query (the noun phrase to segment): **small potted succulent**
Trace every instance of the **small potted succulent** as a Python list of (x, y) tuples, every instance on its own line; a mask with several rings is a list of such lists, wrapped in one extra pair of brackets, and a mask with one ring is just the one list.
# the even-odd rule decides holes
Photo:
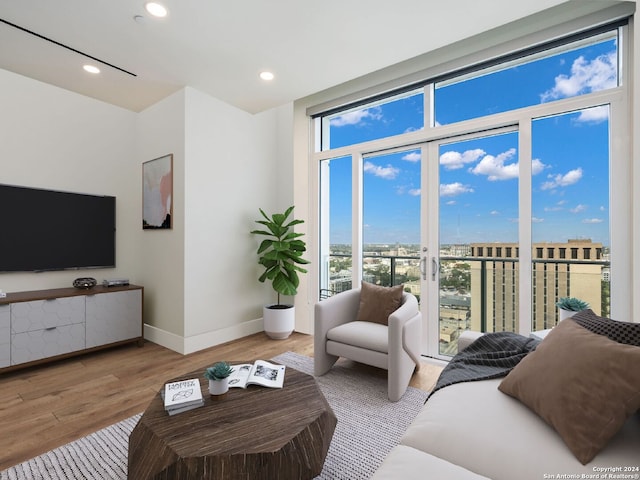
[(572, 316), (577, 312), (589, 308), (589, 304), (586, 302), (577, 298), (571, 297), (560, 297), (556, 305), (559, 309), (559, 320), (563, 320)]
[(206, 368), (204, 375), (209, 381), (209, 393), (212, 395), (221, 395), (227, 392), (229, 388), (229, 377), (234, 370), (227, 362), (216, 362), (213, 366)]

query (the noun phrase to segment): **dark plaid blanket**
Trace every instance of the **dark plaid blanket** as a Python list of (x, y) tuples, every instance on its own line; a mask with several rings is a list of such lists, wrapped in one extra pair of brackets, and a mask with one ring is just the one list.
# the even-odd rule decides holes
[(480, 337), (452, 358), (448, 365), (442, 371), (430, 396), (438, 390), (447, 386), (457, 383), (496, 378), (506, 376), (525, 356), (536, 348), (540, 341), (536, 339), (509, 332), (498, 332), (496, 333), (488, 333)]

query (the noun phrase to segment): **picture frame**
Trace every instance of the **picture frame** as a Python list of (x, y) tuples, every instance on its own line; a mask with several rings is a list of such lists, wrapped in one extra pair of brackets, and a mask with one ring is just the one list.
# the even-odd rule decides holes
[(143, 192), (142, 225), (143, 230), (152, 229), (171, 229), (173, 222), (173, 154), (168, 154), (163, 156), (147, 161), (142, 164), (142, 178), (143, 182), (142, 189)]

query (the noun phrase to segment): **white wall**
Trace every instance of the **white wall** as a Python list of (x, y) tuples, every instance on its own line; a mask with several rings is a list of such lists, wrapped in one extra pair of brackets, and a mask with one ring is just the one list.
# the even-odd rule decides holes
[[(258, 282), (259, 270), (255, 251), (260, 242), (249, 233), (259, 215), (258, 208), (269, 210), (280, 209), (279, 199), (292, 199), (292, 188), (279, 177), (292, 163), (291, 154), (280, 157), (279, 145), (282, 117), (287, 118), (287, 107), (252, 115), (192, 88), (187, 87), (139, 114), (137, 135), (139, 163), (170, 153), (174, 155), (174, 206), (173, 229), (164, 231), (152, 230), (140, 232), (141, 279), (145, 286), (145, 337), (180, 352), (187, 353), (241, 337), (262, 330), (262, 305), (273, 301), (271, 288)], [(285, 121), (284, 136), (290, 139), (290, 125)]]
[[(117, 107), (0, 69), (0, 183), (92, 194), (116, 196), (116, 268), (88, 270), (36, 273), (0, 273), (0, 289), (6, 292), (70, 287), (74, 279), (80, 276), (93, 276), (99, 281), (105, 278), (128, 277), (133, 283), (141, 281), (136, 275), (138, 268), (138, 258), (134, 232), (138, 225), (136, 211), (141, 202), (138, 193), (138, 170), (134, 155), (136, 113)], [(0, 205), (0, 226), (2, 221), (1, 210), (12, 206)]]
[(185, 350), (191, 351), (262, 330), (262, 305), (268, 301), (269, 290), (257, 281), (259, 273), (255, 251), (260, 242), (249, 233), (255, 226), (254, 221), (259, 215), (258, 208), (276, 209), (279, 192), (292, 189), (284, 187), (278, 177), (277, 136), (277, 111), (271, 110), (254, 116), (191, 88), (186, 88), (185, 211), (185, 276), (184, 287), (185, 309)]
[[(136, 128), (136, 169), (138, 182), (136, 186), (138, 201), (134, 208), (137, 216), (136, 241), (139, 246), (138, 253), (140, 261), (139, 278), (145, 290), (144, 322), (152, 328), (145, 328), (145, 337), (157, 341), (152, 332), (168, 333), (172, 341), (163, 340), (165, 345), (175, 349), (179, 349), (184, 330), (184, 299), (183, 295), (184, 275), (184, 254), (185, 218), (184, 214), (185, 138), (185, 93), (183, 89), (138, 114)], [(142, 182), (142, 163), (169, 154), (173, 154), (173, 206), (172, 229), (162, 230), (142, 230), (141, 194)]]
[[(0, 289), (6, 292), (68, 287), (77, 276), (104, 278), (125, 277), (145, 287), (145, 337), (184, 354), (262, 330), (262, 306), (276, 298), (270, 285), (259, 284), (256, 249), (260, 241), (249, 233), (259, 215), (258, 208), (274, 211), (287, 207), (292, 200), (291, 147), (292, 104), (253, 116), (189, 87), (180, 91), (138, 114), (0, 69), (0, 183), (4, 183), (117, 196), (117, 268), (111, 269), (37, 273), (0, 273)], [(173, 153), (173, 228), (169, 230), (142, 230), (142, 163)]]

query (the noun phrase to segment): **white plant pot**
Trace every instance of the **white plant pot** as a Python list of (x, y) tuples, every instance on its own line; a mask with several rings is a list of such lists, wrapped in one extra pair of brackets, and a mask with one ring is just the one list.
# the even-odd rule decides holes
[(280, 307), (287, 307), (285, 308), (273, 308), (277, 305), (271, 305), (263, 307), (264, 332), (272, 339), (287, 339), (293, 331), (295, 326), (295, 309), (293, 305), (280, 305)]
[(221, 395), (226, 393), (229, 389), (229, 377), (219, 380), (213, 380), (209, 379), (209, 393), (212, 395)]
[(569, 318), (573, 316), (573, 315), (577, 313), (576, 311), (567, 310), (560, 308), (559, 309), (559, 321), (561, 321), (567, 318)]

